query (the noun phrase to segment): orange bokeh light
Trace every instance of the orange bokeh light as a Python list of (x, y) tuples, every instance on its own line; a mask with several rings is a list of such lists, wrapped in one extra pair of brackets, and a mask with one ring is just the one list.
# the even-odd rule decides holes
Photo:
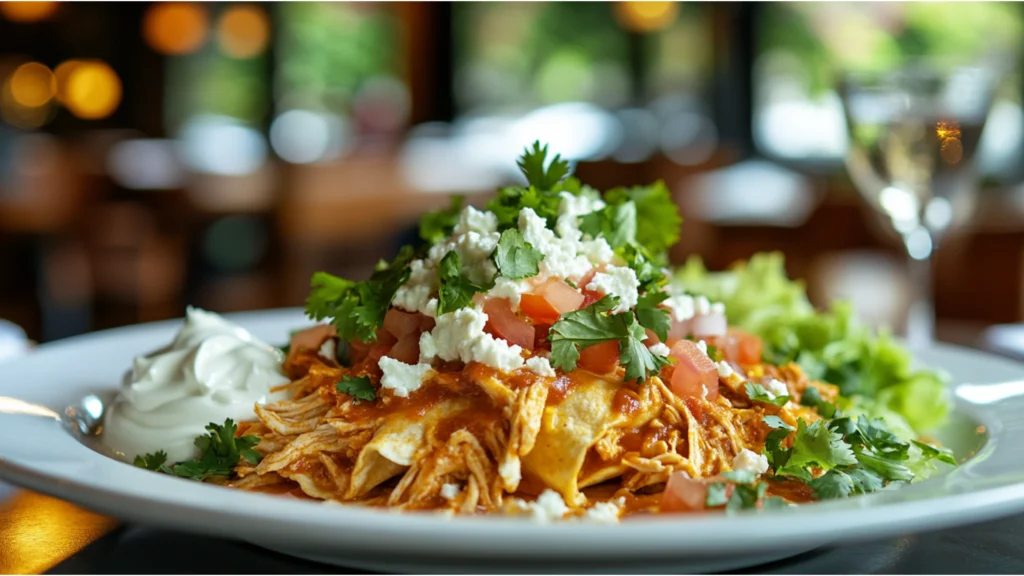
[(53, 74), (49, 68), (37, 62), (29, 62), (18, 67), (10, 77), (10, 91), (15, 102), (21, 106), (31, 108), (43, 106), (51, 100), (56, 93), (56, 81)]
[(221, 48), (225, 54), (235, 58), (248, 58), (258, 55), (266, 49), (270, 35), (270, 22), (265, 10), (261, 7), (253, 5), (238, 5), (227, 8), (219, 20), (217, 36)]
[(631, 31), (642, 33), (648, 33), (663, 29), (671, 25), (677, 19), (679, 8), (677, 2), (655, 1), (648, 2), (644, 1), (629, 1), (625, 2), (618, 2), (615, 6), (615, 13), (620, 25)]
[(52, 16), (56, 11), (58, 7), (58, 2), (50, 1), (41, 1), (37, 2), (23, 1), (6, 1), (0, 3), (0, 13), (7, 19), (14, 22), (25, 23), (42, 21)]
[(154, 3), (146, 11), (143, 21), (143, 37), (154, 50), (166, 54), (179, 55), (194, 52), (202, 46), (208, 36), (209, 18), (206, 7), (200, 4), (191, 2), (168, 2), (166, 3)]
[(69, 79), (71, 74), (81, 62), (80, 60), (67, 60), (56, 67), (54, 74), (56, 81), (56, 99), (63, 104), (67, 99), (67, 88)]
[(113, 113), (121, 102), (122, 92), (122, 84), (116, 72), (106, 63), (99, 61), (81, 61), (73, 68), (68, 76), (66, 89), (64, 95), (64, 104), (75, 116), (85, 119), (98, 119), (106, 117)]

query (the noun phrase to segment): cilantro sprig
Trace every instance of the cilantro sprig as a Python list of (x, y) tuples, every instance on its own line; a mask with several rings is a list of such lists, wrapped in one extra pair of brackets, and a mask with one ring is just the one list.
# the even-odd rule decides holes
[(342, 377), (342, 380), (336, 384), (336, 390), (340, 393), (346, 394), (360, 401), (374, 401), (376, 398), (376, 392), (369, 378), (365, 376), (361, 376), (355, 377), (347, 375)]
[[(748, 382), (744, 386), (747, 394), (750, 400), (767, 403), (780, 407), (784, 406), (790, 399), (790, 395), (785, 395), (775, 396), (769, 393), (762, 385)], [(710, 349), (709, 354), (710, 357)]]
[(502, 232), (498, 243), (493, 254), (493, 259), (501, 275), (514, 280), (520, 280), (534, 276), (539, 273), (539, 263), (543, 258), (543, 254), (536, 248), (526, 241), (518, 229), (511, 228)]
[(646, 334), (632, 311), (610, 314), (618, 304), (618, 298), (606, 295), (589, 306), (563, 315), (551, 328), (549, 338), (552, 344), (551, 364), (565, 372), (575, 369), (582, 349), (605, 342), (615, 341), (619, 343), (620, 362), (625, 367), (625, 380), (645, 380), (669, 362), (667, 358), (655, 355), (642, 343)]
[(766, 497), (768, 486), (765, 482), (759, 482), (756, 475), (752, 472), (745, 470), (736, 470), (719, 474), (725, 481), (708, 484), (705, 505), (709, 508), (725, 506), (727, 512), (736, 512), (742, 510), (756, 509), (760, 506), (766, 509), (780, 508), (788, 506), (784, 499), (777, 497)]
[(469, 305), (476, 293), (486, 291), (487, 287), (473, 282), (461, 272), (462, 264), (459, 254), (454, 250), (448, 252), (441, 260), (439, 264), (439, 293), (438, 314), (443, 314), (454, 311)]
[(431, 244), (435, 243), (449, 236), (457, 224), (464, 201), (464, 196), (452, 196), (449, 208), (427, 213), (421, 219), (419, 225), (419, 235), (421, 239)]
[(135, 466), (184, 478), (202, 481), (214, 477), (229, 477), (242, 458), (253, 464), (257, 464), (262, 458), (261, 454), (253, 449), (260, 442), (259, 437), (251, 435), (236, 437), (237, 425), (230, 419), (226, 419), (222, 426), (211, 422), (204, 428), (209, 432), (196, 438), (194, 444), (200, 451), (199, 458), (170, 465), (166, 464), (167, 454), (163, 451), (136, 456), (134, 462)]

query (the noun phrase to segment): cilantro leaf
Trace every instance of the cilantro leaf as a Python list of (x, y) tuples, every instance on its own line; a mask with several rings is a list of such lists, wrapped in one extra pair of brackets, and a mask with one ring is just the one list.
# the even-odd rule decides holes
[(642, 247), (634, 244), (616, 250), (617, 254), (625, 261), (627, 266), (633, 269), (637, 276), (641, 292), (654, 292), (668, 280), (662, 269), (654, 263), (654, 258)]
[(136, 456), (133, 462), (134, 466), (153, 471), (160, 471), (163, 469), (167, 459), (167, 453), (161, 450), (154, 453)]
[(346, 394), (358, 400), (365, 401), (374, 401), (376, 397), (375, 391), (370, 380), (367, 376), (354, 377), (346, 375), (336, 384), (336, 388), (339, 393)]
[(728, 486), (726, 483), (716, 482), (708, 485), (705, 501), (705, 506), (709, 508), (720, 506), (726, 504), (728, 500), (727, 493)]
[(680, 226), (682, 222), (678, 208), (665, 184), (660, 181), (652, 185), (629, 188), (620, 188), (609, 191), (606, 195), (606, 201), (611, 205), (623, 204), (630, 201), (635, 205), (636, 221), (644, 224), (636, 227), (636, 242), (648, 250), (651, 254), (660, 255), (677, 242), (680, 235)]
[(849, 444), (843, 440), (842, 435), (829, 429), (823, 420), (818, 420), (809, 425), (800, 419), (788, 460), (782, 469), (778, 473), (803, 477), (807, 477), (806, 466), (814, 466), (827, 470), (837, 466), (852, 465), (858, 462)]
[(937, 447), (924, 443), (913, 440), (912, 443), (919, 448), (926, 459), (935, 459), (951, 465), (956, 466), (957, 462), (950, 449)]
[(485, 291), (484, 287), (469, 280), (461, 271), (462, 264), (460, 256), (454, 251), (449, 251), (441, 260), (439, 264), (439, 300), (437, 314), (444, 314), (464, 307), (470, 304), (474, 295), (479, 292)]
[(843, 498), (849, 496), (854, 490), (855, 486), (852, 478), (847, 474), (839, 470), (831, 470), (819, 477), (811, 480), (807, 483), (812, 489), (816, 498), (823, 499), (830, 499)]
[(749, 470), (735, 470), (731, 471), (723, 472), (719, 475), (737, 484), (752, 484), (757, 481), (757, 477), (755, 473)]
[(512, 228), (503, 231), (493, 255), (494, 262), (502, 275), (510, 279), (519, 280), (537, 275), (539, 271), (538, 264), (543, 257), (542, 253), (526, 241), (518, 229)]
[(667, 293), (659, 291), (651, 291), (639, 297), (636, 307), (636, 312), (640, 325), (654, 332), (663, 343), (666, 339), (671, 326), (669, 311), (657, 306), (668, 297)]
[(452, 196), (450, 206), (445, 209), (427, 213), (421, 219), (419, 225), (419, 237), (430, 244), (435, 243), (448, 237), (452, 232), (458, 221), (464, 201), (464, 196)]
[(634, 244), (636, 240), (638, 226), (636, 205), (632, 202), (625, 202), (620, 204), (610, 205), (580, 217), (580, 231), (595, 238), (602, 236), (614, 250)]
[(785, 465), (788, 461), (790, 454), (790, 450), (781, 445), (786, 439), (795, 429), (783, 421), (777, 416), (771, 415), (762, 417), (763, 422), (773, 429), (766, 437), (764, 452), (772, 468), (778, 473)]
[(517, 164), (530, 185), (541, 190), (547, 190), (551, 189), (569, 174), (569, 163), (561, 159), (559, 155), (555, 155), (549, 165), (546, 161), (548, 150), (548, 144), (541, 147), (539, 141), (535, 141), (531, 147), (518, 159)]
[(645, 381), (650, 375), (658, 373), (662, 367), (669, 363), (669, 359), (652, 353), (643, 342), (646, 334), (642, 326), (638, 323), (634, 315), (630, 310), (614, 316), (614, 318), (626, 316), (628, 334), (622, 338), (619, 343), (620, 361), (625, 369), (624, 380), (630, 380)]
[(316, 272), (311, 279), (311, 291), (306, 303), (306, 314), (315, 320), (331, 319), (342, 339), (348, 341), (357, 339), (366, 342), (376, 342), (376, 331), (382, 326), (384, 317), (398, 289), (410, 276), (409, 264), (415, 255), (414, 249), (406, 245), (391, 263), (378, 268), (368, 280), (358, 283), (343, 279), (324, 272)]
[(519, 187), (507, 187), (499, 190), (497, 196), (488, 201), (486, 208), (497, 216), (499, 230), (517, 227), (520, 211), (525, 208), (531, 208), (540, 217), (547, 221), (548, 226), (552, 226), (557, 220), (562, 199), (556, 192), (542, 190), (532, 187), (527, 188)]
[(621, 315), (612, 316), (606, 315), (618, 305), (618, 297), (606, 295), (599, 300), (584, 308), (564, 314), (550, 329), (549, 338), (552, 344), (551, 362), (553, 366), (567, 372), (575, 369), (579, 356), (579, 350), (596, 344), (619, 339), (626, 335), (627, 326), (622, 322)]
[(790, 397), (789, 395), (775, 396), (770, 395), (766, 389), (759, 384), (755, 384), (748, 382), (745, 385), (745, 390), (750, 400), (762, 402), (774, 405), (780, 407), (785, 405), (788, 401)]
[(800, 404), (815, 408), (822, 417), (828, 419), (839, 417), (839, 412), (835, 404), (824, 400), (821, 396), (819, 389), (812, 385), (808, 385), (800, 397)]
[(251, 435), (236, 437), (237, 425), (230, 419), (226, 419), (223, 425), (209, 423), (205, 428), (209, 433), (196, 438), (194, 444), (200, 451), (200, 458), (178, 463), (172, 466), (162, 466), (160, 470), (179, 477), (201, 480), (219, 476), (229, 477), (242, 458), (253, 464), (257, 464), (262, 458), (261, 454), (253, 449), (260, 441), (259, 437)]
[(768, 487), (766, 483), (762, 482), (755, 485), (748, 483), (737, 483), (729, 500), (726, 508), (728, 512), (733, 512), (750, 509), (756, 509), (758, 504), (764, 497)]

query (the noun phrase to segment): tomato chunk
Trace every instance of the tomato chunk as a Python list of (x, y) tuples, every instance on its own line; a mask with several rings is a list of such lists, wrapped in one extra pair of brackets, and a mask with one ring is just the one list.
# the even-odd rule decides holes
[(419, 360), (419, 333), (412, 333), (404, 336), (395, 343), (385, 355), (389, 357), (407, 364), (416, 364)]
[(537, 286), (532, 294), (522, 294), (520, 304), (520, 310), (537, 324), (554, 324), (563, 313), (578, 309), (585, 299), (584, 295), (577, 291), (560, 279), (553, 278)]
[(581, 350), (578, 363), (578, 367), (597, 374), (607, 374), (615, 370), (619, 362), (619, 349), (617, 341), (610, 341), (590, 346)]
[(491, 298), (484, 303), (484, 311), (488, 317), (488, 321), (485, 330), (495, 336), (504, 339), (510, 344), (517, 345), (527, 350), (533, 350), (535, 341), (535, 327), (516, 315), (512, 310), (509, 300), (502, 298)]
[(692, 479), (685, 471), (676, 471), (670, 475), (662, 495), (661, 506), (661, 512), (695, 512), (705, 510), (708, 487), (703, 481)]
[(671, 387), (674, 393), (681, 397), (690, 396), (699, 398), (703, 397), (712, 402), (718, 398), (718, 372), (717, 367), (711, 359), (697, 347), (696, 343), (688, 340), (679, 340), (671, 349), (670, 355), (678, 360), (672, 372)]
[(743, 365), (750, 365), (760, 363), (763, 349), (763, 342), (758, 336), (735, 328), (729, 328), (726, 335), (707, 339), (708, 344), (716, 346), (722, 354), (725, 360)]
[(320, 324), (297, 332), (291, 335), (287, 362), (292, 362), (301, 350), (318, 350), (325, 340), (336, 335), (336, 329), (334, 325), (330, 324)]
[(383, 324), (383, 328), (399, 339), (409, 334), (415, 333), (420, 330), (421, 320), (421, 315), (418, 313), (411, 313), (400, 310), (396, 308), (391, 308), (386, 312)]

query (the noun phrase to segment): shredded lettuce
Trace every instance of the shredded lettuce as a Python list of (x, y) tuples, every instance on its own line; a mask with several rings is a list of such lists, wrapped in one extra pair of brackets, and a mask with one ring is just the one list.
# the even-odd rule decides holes
[(809, 301), (803, 283), (788, 279), (781, 252), (755, 254), (746, 262), (740, 262), (725, 272), (709, 272), (699, 258), (692, 257), (674, 273), (673, 283), (689, 293), (725, 303), (729, 324), (758, 335), (764, 340), (764, 360), (778, 365), (796, 360), (810, 377), (837, 385), (842, 395), (851, 399), (864, 413), (894, 421), (893, 425), (899, 428), (901, 422), (919, 433), (933, 429), (944, 421), (950, 406), (944, 374), (931, 370), (913, 368), (911, 354), (894, 339), (888, 329), (875, 331), (856, 322), (851, 305), (844, 301), (834, 302), (827, 310), (817, 311)]

